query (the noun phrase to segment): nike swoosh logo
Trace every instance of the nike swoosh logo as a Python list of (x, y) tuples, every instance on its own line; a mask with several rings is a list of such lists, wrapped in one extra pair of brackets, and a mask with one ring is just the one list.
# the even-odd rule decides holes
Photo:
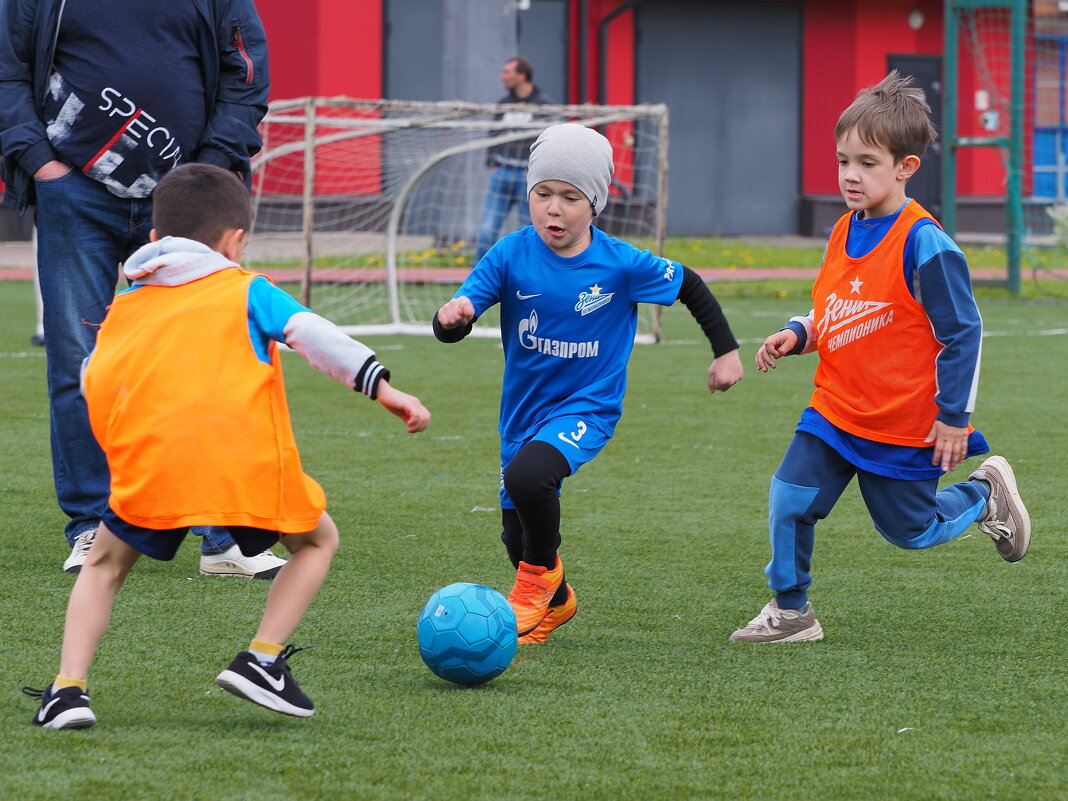
[(575, 442), (569, 438), (562, 432), (558, 433), (558, 438), (562, 441), (576, 448), (576, 449), (580, 449), (580, 446)]
[(285, 688), (285, 680), (284, 675), (280, 676), (276, 679), (268, 673), (258, 664), (254, 662), (250, 662), (249, 665), (263, 677), (264, 679), (275, 691), (280, 692)]
[(523, 294), (517, 290), (516, 295), (517, 299), (524, 300), (539, 297), (542, 293), (527, 294)]
[(60, 700), (58, 696), (54, 698), (48, 703), (41, 708), (38, 713), (38, 721), (44, 721), (46, 717), (49, 710)]

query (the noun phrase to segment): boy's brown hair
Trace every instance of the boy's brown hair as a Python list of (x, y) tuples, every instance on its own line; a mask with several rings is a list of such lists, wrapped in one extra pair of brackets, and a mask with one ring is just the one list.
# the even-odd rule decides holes
[(909, 155), (922, 156), (931, 142), (937, 140), (938, 134), (930, 119), (931, 110), (925, 99), (923, 90), (915, 85), (911, 76), (902, 76), (894, 69), (879, 84), (862, 90), (841, 115), (835, 129), (836, 142), (854, 128), (864, 145), (885, 147), (897, 162)]
[(162, 178), (153, 192), (153, 226), (158, 237), (171, 236), (187, 238), (215, 248), (228, 230), (241, 229), (247, 232), (251, 225), (252, 213), (250, 196), (245, 186), (234, 174), (214, 165), (199, 163), (192, 163), (176, 167)]

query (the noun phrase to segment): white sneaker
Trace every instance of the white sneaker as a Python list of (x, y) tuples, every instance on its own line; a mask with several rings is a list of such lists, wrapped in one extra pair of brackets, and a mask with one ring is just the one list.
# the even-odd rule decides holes
[(272, 551), (267, 550), (255, 556), (249, 557), (242, 554), (239, 547), (235, 544), (226, 551), (218, 554), (201, 554), (199, 571), (202, 575), (225, 576), (233, 576), (258, 579), (272, 579), (286, 563), (286, 560), (279, 558)]
[(65, 561), (63, 565), (63, 571), (67, 573), (77, 574), (86, 560), (88, 553), (97, 533), (98, 528), (94, 527), (81, 532), (75, 540), (71, 553)]

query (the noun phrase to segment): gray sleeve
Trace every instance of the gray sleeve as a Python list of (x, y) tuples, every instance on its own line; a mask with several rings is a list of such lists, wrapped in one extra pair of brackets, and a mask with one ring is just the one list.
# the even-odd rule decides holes
[(285, 343), (303, 357), (316, 369), (373, 399), (377, 398), (377, 389), (380, 381), (389, 378), (389, 371), (378, 362), (374, 354), (367, 346), (348, 336), (331, 322), (312, 312), (297, 312), (290, 317), (284, 329)]

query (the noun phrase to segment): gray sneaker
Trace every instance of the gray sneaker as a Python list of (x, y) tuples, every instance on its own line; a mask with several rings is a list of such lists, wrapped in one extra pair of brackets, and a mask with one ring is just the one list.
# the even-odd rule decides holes
[(993, 539), (998, 552), (1006, 561), (1015, 562), (1021, 559), (1028, 550), (1031, 533), (1031, 522), (1026, 509), (1020, 497), (1012, 468), (1002, 456), (992, 456), (987, 459), (969, 476), (969, 480), (985, 481), (990, 487), (990, 496), (982, 516), (976, 521), (979, 529)]
[(63, 569), (66, 573), (78, 574), (87, 557), (89, 551), (97, 533), (98, 529), (94, 527), (86, 530), (80, 533), (75, 540), (71, 553), (64, 562)]
[(811, 603), (807, 602), (801, 611), (780, 608), (774, 598), (761, 611), (759, 615), (742, 628), (735, 631), (730, 638), (730, 642), (747, 642), (760, 643), (817, 641), (823, 639), (823, 631), (819, 622), (815, 617)]

